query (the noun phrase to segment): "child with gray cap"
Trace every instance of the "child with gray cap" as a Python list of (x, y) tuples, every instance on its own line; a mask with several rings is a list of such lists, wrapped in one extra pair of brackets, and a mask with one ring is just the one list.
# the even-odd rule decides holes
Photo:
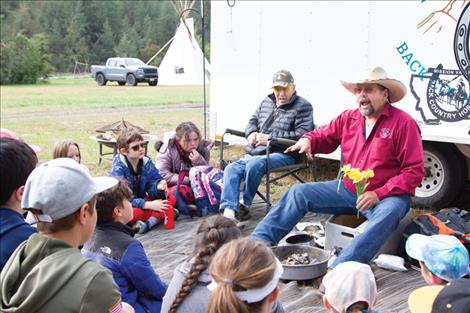
[(1, 295), (0, 312), (34, 313), (51, 312), (134, 312), (130, 306), (121, 302), (121, 296), (110, 272), (92, 261), (81, 256), (78, 247), (86, 242), (94, 232), (97, 216), (95, 205), (97, 194), (115, 185), (118, 180), (108, 177), (92, 178), (85, 167), (68, 158), (59, 158), (45, 163), (35, 169), (27, 179), (22, 200), (22, 207), (32, 212), (37, 221), (38, 234), (34, 234), (17, 248), (6, 264), (1, 274), (0, 285)]
[(409, 256), (419, 261), (421, 269), (421, 273), (425, 281), (430, 285), (442, 285), (465, 276), (470, 272), (469, 259), (469, 254), (465, 247), (456, 237), (449, 235), (437, 235), (427, 236), (420, 234), (412, 234), (408, 239), (406, 243), (406, 251)]

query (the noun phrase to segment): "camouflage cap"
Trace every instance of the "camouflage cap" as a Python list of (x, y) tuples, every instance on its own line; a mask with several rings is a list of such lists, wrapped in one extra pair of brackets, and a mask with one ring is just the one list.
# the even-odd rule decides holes
[(292, 75), (289, 71), (285, 70), (279, 70), (281, 71), (277, 71), (273, 76), (272, 87), (286, 87), (290, 84), (294, 84), (294, 80)]

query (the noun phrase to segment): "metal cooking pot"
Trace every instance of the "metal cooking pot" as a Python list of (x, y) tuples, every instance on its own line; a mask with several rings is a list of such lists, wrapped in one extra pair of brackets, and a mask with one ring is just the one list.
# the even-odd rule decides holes
[(305, 232), (297, 232), (290, 235), (285, 239), (286, 243), (291, 244), (299, 244), (306, 245), (315, 246), (315, 242), (313, 236)]
[(328, 260), (330, 256), (327, 251), (314, 247), (303, 245), (290, 244), (292, 245), (282, 245), (277, 247), (274, 251), (279, 260), (282, 260), (294, 253), (308, 253), (309, 257), (317, 260), (314, 264), (287, 265), (283, 264), (284, 272), (281, 277), (281, 279), (288, 280), (307, 280), (322, 276), (326, 273), (327, 269)]

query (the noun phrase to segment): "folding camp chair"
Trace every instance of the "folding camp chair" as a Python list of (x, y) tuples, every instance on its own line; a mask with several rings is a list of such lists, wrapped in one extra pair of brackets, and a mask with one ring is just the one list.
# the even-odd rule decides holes
[[(266, 194), (262, 194), (259, 190), (255, 193), (266, 203), (266, 209), (269, 210), (272, 204), (270, 200), (270, 194), (271, 184), (280, 179), (290, 175), (296, 178), (301, 184), (306, 182), (298, 175), (299, 171), (310, 168), (310, 166), (305, 155), (301, 155), (298, 161), (294, 164), (274, 169), (270, 169), (270, 157), (269, 159), (270, 150), (273, 145), (287, 148), (288, 147), (296, 143), (296, 141), (288, 139), (275, 138), (268, 141), (266, 150), (267, 162), (267, 169), (265, 177), (266, 183)], [(245, 138), (245, 132), (231, 129), (226, 129), (221, 138), (220, 155), (220, 168), (223, 169), (231, 162), (224, 159), (224, 136), (227, 134)], [(272, 173), (282, 173), (280, 176), (272, 177)]]

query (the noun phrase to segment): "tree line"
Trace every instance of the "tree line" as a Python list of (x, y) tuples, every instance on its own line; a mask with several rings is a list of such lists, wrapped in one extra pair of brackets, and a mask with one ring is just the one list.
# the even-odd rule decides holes
[[(53, 72), (72, 72), (77, 62), (84, 64), (103, 64), (108, 57), (116, 56), (123, 57), (137, 57), (146, 62), (172, 38), (179, 24), (179, 14), (170, 1), (90, 1), (86, 0), (70, 1), (2, 1), (0, 6), (1, 36), (1, 51), (0, 55), (1, 69), (1, 83), (35, 83), (39, 77), (46, 77)], [(210, 0), (204, 0), (204, 11), (206, 56), (209, 57), (210, 45)], [(200, 1), (196, 1), (188, 17), (194, 17), (196, 38), (201, 46), (201, 17), (195, 10), (200, 12)], [(164, 51), (152, 61), (152, 65), (159, 65), (164, 55)]]

